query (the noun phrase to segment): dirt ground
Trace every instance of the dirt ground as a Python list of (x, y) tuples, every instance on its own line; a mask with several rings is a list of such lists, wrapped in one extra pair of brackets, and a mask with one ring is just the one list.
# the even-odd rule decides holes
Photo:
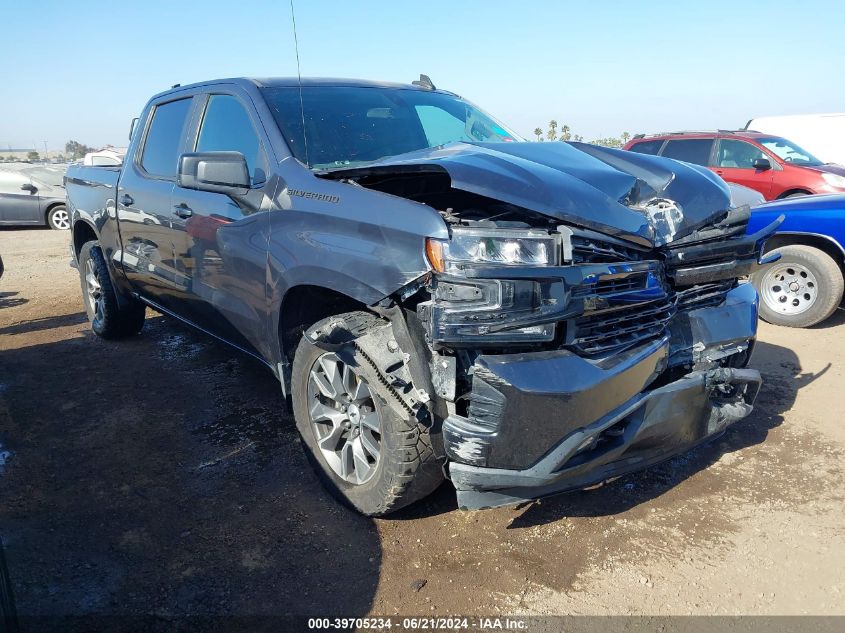
[(68, 266), (67, 233), (44, 230), (2, 230), (0, 249), (7, 270), (0, 283), (0, 529), (21, 614), (302, 614), (358, 616), (368, 614), (845, 614), (845, 532), (843, 528), (845, 310), (815, 329), (791, 330), (762, 324), (752, 366), (762, 369), (766, 381), (754, 413), (714, 443), (649, 471), (595, 489), (514, 508), (472, 512), (458, 511), (448, 484), (423, 503), (387, 519), (367, 520), (340, 506), (323, 491), (305, 461), (291, 416), (284, 411), (278, 382), (259, 364), (169, 319), (150, 313), (142, 335), (124, 342), (106, 342), (91, 335), (82, 310), (77, 272)]

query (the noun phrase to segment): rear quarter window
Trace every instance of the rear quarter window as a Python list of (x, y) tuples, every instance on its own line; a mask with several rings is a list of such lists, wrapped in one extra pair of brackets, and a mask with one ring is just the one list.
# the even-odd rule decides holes
[(657, 139), (655, 140), (643, 141), (633, 144), (629, 149), (629, 151), (646, 154), (657, 155), (664, 142), (664, 139)]
[(662, 156), (677, 160), (704, 166), (709, 165), (710, 157), (714, 143), (714, 139), (679, 139), (677, 140), (669, 140), (663, 150)]

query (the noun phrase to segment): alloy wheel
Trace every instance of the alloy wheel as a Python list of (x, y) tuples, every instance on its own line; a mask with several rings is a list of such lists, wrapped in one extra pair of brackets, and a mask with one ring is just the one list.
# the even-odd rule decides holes
[(335, 474), (348, 483), (360, 485), (368, 481), (375, 475), (381, 454), (381, 417), (367, 383), (333, 353), (326, 353), (317, 358), (310, 371), (308, 385), (308, 408), (311, 424), (318, 446), (325, 461)]
[(104, 300), (101, 285), (96, 273), (92, 259), (86, 261), (85, 279), (86, 283), (86, 293), (89, 306), (93, 315), (93, 320), (98, 321), (102, 320), (104, 312)]

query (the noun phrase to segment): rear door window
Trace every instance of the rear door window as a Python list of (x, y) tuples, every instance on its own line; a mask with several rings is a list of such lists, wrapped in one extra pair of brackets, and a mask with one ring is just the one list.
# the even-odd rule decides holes
[(175, 180), (182, 139), (192, 99), (186, 98), (156, 106), (153, 113), (151, 123), (145, 141), (140, 165), (147, 174), (161, 178)]
[(704, 166), (709, 165), (710, 157), (714, 143), (714, 139), (678, 139), (676, 140), (669, 140), (663, 150), (662, 156), (677, 160)]
[(631, 146), (629, 151), (646, 154), (656, 155), (659, 153), (660, 149), (664, 142), (664, 139), (656, 139), (658, 140), (641, 141)]

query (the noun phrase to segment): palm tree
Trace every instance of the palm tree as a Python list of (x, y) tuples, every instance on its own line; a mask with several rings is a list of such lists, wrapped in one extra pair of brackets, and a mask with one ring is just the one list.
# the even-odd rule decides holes
[(535, 127), (534, 133), (537, 137), (537, 141), (541, 141), (543, 140), (542, 136), (542, 132), (541, 128), (537, 127), (536, 129)]
[(549, 123), (549, 128), (547, 134), (548, 140), (553, 141), (558, 137), (556, 131), (558, 124), (556, 120), (551, 120)]

